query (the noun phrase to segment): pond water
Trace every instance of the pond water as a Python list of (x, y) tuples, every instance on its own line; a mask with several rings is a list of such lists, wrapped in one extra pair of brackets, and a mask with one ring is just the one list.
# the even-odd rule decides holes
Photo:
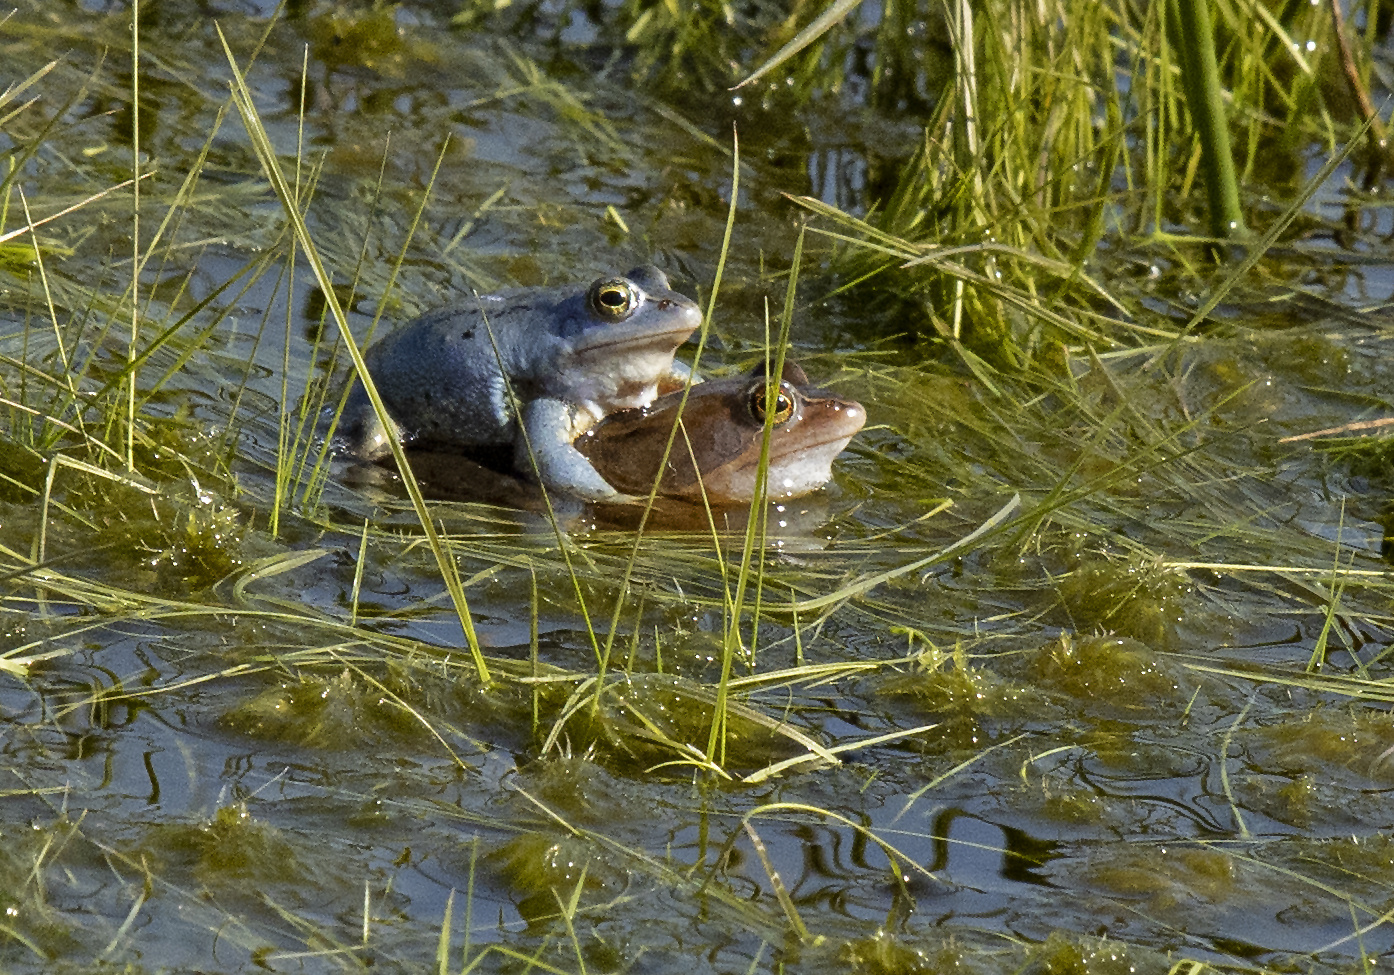
[[(588, 510), (563, 520), (461, 501), (432, 505), (483, 646), (476, 661), (413, 509), (396, 483), (316, 483), (307, 407), (343, 374), (324, 301), (228, 96), (227, 37), (358, 338), (474, 289), (577, 282), (652, 259), (705, 307), (718, 266), (740, 137), (736, 225), (702, 363), (714, 373), (744, 369), (764, 354), (806, 215), (786, 193), (863, 214), (884, 190), (888, 160), (908, 161), (928, 121), (905, 107), (873, 109), (847, 89), (802, 108), (776, 82), (750, 95), (633, 81), (630, 50), (605, 41), (616, 5), (522, 5), (529, 15), (401, 6), (179, 2), (142, 5), (139, 92), (140, 220), (134, 236), (130, 187), (133, 147), (130, 13), (122, 4), (33, 0), (0, 23), (0, 87), (34, 80), (0, 108), (8, 187), (0, 229), (0, 837), (0, 957), (6, 970), (338, 970), (1167, 972), (1174, 969), (1372, 971), (1394, 959), (1394, 721), (1389, 714), (1393, 583), (1383, 557), (1388, 455), (1355, 438), (1283, 439), (1394, 415), (1386, 210), (1370, 204), (1358, 240), (1340, 239), (1340, 184), (1202, 327), (1182, 340), (1063, 347), (1027, 375), (986, 377), (909, 318), (913, 308), (850, 289), (827, 237), (807, 236), (789, 350), (815, 380), (864, 403), (870, 416), (822, 493), (778, 509), (743, 581), (744, 512), (636, 533)], [(1110, 235), (1106, 285), (1179, 330), (1215, 271), (1189, 267), (1186, 252)], [(142, 254), (135, 391), (127, 401), (132, 251)], [(310, 449), (305, 467), (278, 477), (278, 456)], [(9, 232), (81, 202), (33, 236)], [(743, 649), (722, 673), (734, 613)], [(709, 731), (719, 702), (729, 706), (723, 736)]]

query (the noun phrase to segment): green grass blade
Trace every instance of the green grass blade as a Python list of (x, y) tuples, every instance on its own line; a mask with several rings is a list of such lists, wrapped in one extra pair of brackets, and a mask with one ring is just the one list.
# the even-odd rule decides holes
[(368, 371), (360, 349), (348, 326), (345, 314), (332, 285), (332, 281), (295, 203), (295, 197), (286, 180), (269, 137), (256, 110), (252, 96), (229, 45), (219, 27), (218, 34), (234, 78), (232, 84), (235, 103), (247, 129), (255, 152), (306, 256), (334, 318), (359, 380), (363, 385), (375, 412), (389, 434), (389, 444), (429, 547), (440, 569), (472, 656), (480, 682), (488, 684), (491, 679), (477, 636), (468, 603), (453, 562), (437, 532), (395, 427)]
[(835, 0), (827, 9), (751, 74), (737, 84), (734, 88), (739, 88), (751, 83), (782, 65), (839, 23), (859, 5), (862, 0)]

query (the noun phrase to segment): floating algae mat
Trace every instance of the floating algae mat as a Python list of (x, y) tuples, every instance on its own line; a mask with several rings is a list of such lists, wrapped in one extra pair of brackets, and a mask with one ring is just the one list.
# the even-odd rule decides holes
[[(254, 2), (25, 0), (0, 15), (0, 572), (0, 965), (7, 971), (339, 971), (1171, 973), (1376, 971), (1394, 952), (1393, 579), (1383, 525), (1394, 524), (1391, 209), (1348, 79), (1387, 77), (1387, 17), (1350, 5), (1343, 56), (1326, 4), (1212, 11), (1246, 238), (1210, 240), (1206, 175), (1163, 7), (1104, 2), (861, 5), (791, 56), (778, 56), (821, 12), (806, 5)], [(735, 376), (782, 355), (869, 416), (822, 491), (796, 501), (688, 513), (496, 507), (459, 486), (421, 502), (387, 470), (349, 475), (322, 454), (320, 410), (337, 408), (351, 362), (339, 318), (362, 347), (421, 311), (502, 288), (585, 284), (649, 261), (710, 315), (681, 358), (709, 376)]]

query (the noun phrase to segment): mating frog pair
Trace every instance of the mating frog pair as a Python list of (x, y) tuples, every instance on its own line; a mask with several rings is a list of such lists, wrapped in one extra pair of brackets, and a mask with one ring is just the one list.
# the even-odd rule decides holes
[[(672, 290), (661, 270), (646, 264), (620, 276), (604, 276), (586, 288), (526, 289), (474, 298), (421, 315), (370, 347), (364, 359), (400, 438), (413, 446), (466, 450), (512, 444), (516, 469), (534, 472), (545, 487), (589, 500), (614, 501), (650, 490), (682, 393), (658, 398), (659, 388), (686, 385), (690, 372), (673, 354), (702, 322), (696, 303)], [(683, 436), (676, 439), (659, 492), (672, 496), (698, 497), (700, 477), (710, 501), (742, 501), (752, 497), (767, 402), (763, 370), (756, 376), (694, 385), (683, 414)], [(770, 446), (770, 497), (792, 497), (815, 489), (830, 478), (830, 462), (865, 421), (860, 405), (808, 387), (801, 369), (789, 364), (775, 400), (775, 432)], [(389, 454), (388, 436), (361, 385), (355, 381), (342, 418), (340, 441), (344, 452), (360, 460), (378, 460)]]

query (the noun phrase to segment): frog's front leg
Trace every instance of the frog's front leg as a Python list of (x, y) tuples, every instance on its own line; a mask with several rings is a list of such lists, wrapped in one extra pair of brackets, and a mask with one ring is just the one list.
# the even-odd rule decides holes
[(630, 497), (617, 491), (601, 477), (589, 460), (573, 446), (573, 440), (595, 422), (587, 413), (579, 418), (575, 408), (559, 400), (542, 398), (529, 401), (521, 408), (521, 423), (528, 437), (519, 436), (515, 454), (515, 467), (524, 472), (535, 470), (540, 482), (548, 489), (562, 491), (585, 500), (615, 502), (629, 501)]

